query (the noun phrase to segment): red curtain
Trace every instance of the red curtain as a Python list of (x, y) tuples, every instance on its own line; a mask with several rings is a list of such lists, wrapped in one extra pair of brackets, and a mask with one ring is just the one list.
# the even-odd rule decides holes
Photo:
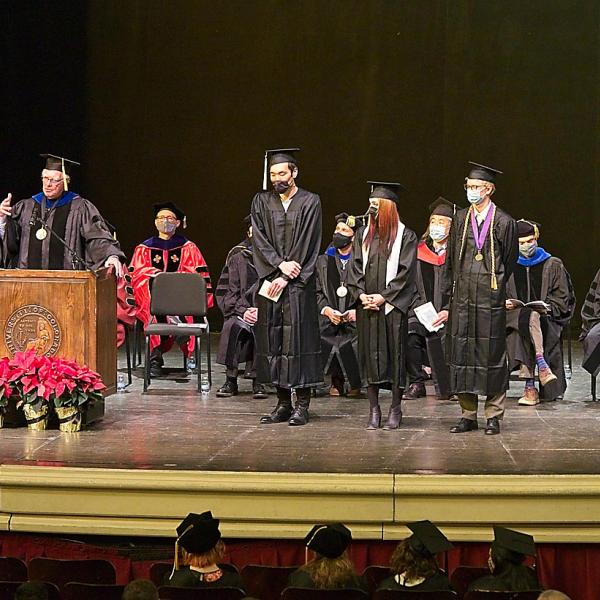
[[(171, 555), (166, 544), (157, 543), (158, 556), (163, 549), (165, 558), (153, 560), (141, 560), (135, 556), (135, 551), (129, 551), (119, 547), (104, 546), (52, 537), (13, 533), (0, 533), (0, 555), (15, 557), (27, 561), (38, 556), (67, 559), (106, 559), (114, 565), (117, 575), (117, 583), (124, 584), (135, 578), (148, 577), (151, 565), (156, 562), (168, 562)], [(574, 600), (597, 600), (600, 596), (600, 549), (600, 544), (538, 544), (537, 549), (537, 568), (542, 585), (546, 588), (558, 589), (569, 595)], [(301, 540), (232, 540), (227, 542), (227, 553), (226, 560), (240, 569), (247, 564), (290, 566), (304, 564), (305, 550)], [(359, 573), (368, 565), (387, 565), (397, 543), (391, 542), (357, 540), (351, 544), (350, 555)], [(440, 557), (440, 566), (450, 573), (459, 565), (486, 566), (489, 544), (483, 543), (456, 543), (454, 549)]]

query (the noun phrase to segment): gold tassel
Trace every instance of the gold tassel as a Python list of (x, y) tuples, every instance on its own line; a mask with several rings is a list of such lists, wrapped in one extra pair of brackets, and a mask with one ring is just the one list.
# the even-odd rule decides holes
[(495, 274), (494, 273), (491, 277), (491, 287), (493, 290), (497, 290), (498, 288), (497, 282), (497, 278)]
[(64, 158), (61, 159), (62, 170), (62, 174), (64, 187), (65, 191), (68, 191), (68, 185), (66, 173), (65, 168)]

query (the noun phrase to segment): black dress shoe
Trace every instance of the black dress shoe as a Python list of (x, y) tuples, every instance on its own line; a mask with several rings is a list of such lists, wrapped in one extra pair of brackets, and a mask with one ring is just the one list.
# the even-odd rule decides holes
[(485, 430), (485, 435), (495, 435), (500, 433), (500, 426), (498, 417), (493, 417), (489, 419), (488, 418)]
[(216, 397), (230, 397), (234, 396), (238, 394), (238, 388), (237, 383), (227, 380), (224, 384), (216, 393)]
[(450, 433), (464, 433), (469, 431), (473, 431), (478, 429), (478, 424), (476, 420), (472, 420), (464, 418), (461, 418), (457, 424), (450, 429)]
[(296, 406), (293, 411), (290, 418), (289, 417), (288, 424), (291, 426), (302, 426), (308, 423), (309, 419), (309, 414), (308, 409), (302, 406)]
[(262, 384), (254, 382), (253, 385), (253, 398), (256, 399), (264, 399), (268, 398), (268, 394), (265, 388)]
[(266, 415), (260, 418), (260, 424), (272, 424), (286, 422), (289, 420), (292, 414), (291, 404), (289, 405), (282, 404), (278, 404), (276, 408), (272, 411), (270, 415)]
[(163, 373), (162, 365), (157, 361), (151, 361), (150, 366), (150, 376), (151, 378), (155, 378), (162, 377)]
[(422, 397), (426, 397), (426, 389), (424, 383), (411, 383), (403, 396), (404, 399), (417, 399)]

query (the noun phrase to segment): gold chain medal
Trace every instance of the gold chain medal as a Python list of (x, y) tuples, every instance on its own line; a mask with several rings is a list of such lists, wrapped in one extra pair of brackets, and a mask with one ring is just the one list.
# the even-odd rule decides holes
[(343, 298), (347, 295), (348, 291), (346, 286), (343, 284), (342, 284), (337, 288), (336, 293), (338, 297)]
[(475, 256), (475, 260), (479, 262), (483, 260), (483, 254), (481, 252), (477, 252), (477, 254)]

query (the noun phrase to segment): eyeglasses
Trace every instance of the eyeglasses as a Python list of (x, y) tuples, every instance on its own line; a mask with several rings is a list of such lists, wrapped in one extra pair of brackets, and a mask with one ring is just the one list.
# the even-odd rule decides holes
[(476, 191), (484, 189), (486, 186), (482, 184), (473, 184), (469, 185), (465, 184), (464, 187), (465, 190), (472, 190)]
[(155, 221), (165, 221), (172, 222), (172, 223), (177, 221), (177, 218), (168, 216), (169, 217), (156, 217)]
[(42, 176), (41, 179), (43, 183), (52, 184), (52, 185), (56, 185), (62, 182), (63, 182), (63, 178), (55, 179), (45, 176)]

